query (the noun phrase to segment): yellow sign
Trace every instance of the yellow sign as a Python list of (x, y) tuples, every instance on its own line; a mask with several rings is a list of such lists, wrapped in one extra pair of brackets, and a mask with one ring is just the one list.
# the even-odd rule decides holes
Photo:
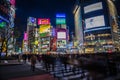
[(39, 33), (51, 32), (50, 31), (50, 27), (52, 26), (48, 25), (40, 25)]

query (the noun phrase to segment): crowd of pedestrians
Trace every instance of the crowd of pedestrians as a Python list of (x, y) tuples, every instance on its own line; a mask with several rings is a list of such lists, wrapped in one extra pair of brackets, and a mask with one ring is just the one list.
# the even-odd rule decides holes
[[(104, 72), (108, 72), (109, 70), (109, 73), (114, 74), (116, 74), (118, 71), (116, 65), (116, 61), (119, 62), (120, 60), (120, 56), (117, 55), (116, 57), (114, 52), (114, 56), (113, 54), (93, 54), (95, 55), (91, 54), (85, 55), (86, 54), (80, 55), (82, 54), (28, 54), (16, 55), (12, 55), (12, 56), (17, 58), (20, 62), (22, 59), (25, 64), (27, 60), (30, 62), (31, 62), (31, 70), (34, 71), (35, 69), (35, 65), (37, 60), (39, 63), (43, 63), (42, 64), (46, 70), (47, 71), (51, 70), (50, 69), (51, 67), (54, 72), (56, 61), (59, 60), (64, 66), (66, 71), (67, 67), (67, 65), (71, 65), (71, 63), (68, 62), (71, 60), (73, 61), (72, 63), (74, 65), (76, 65), (74, 61), (73, 62), (74, 58), (75, 60), (79, 61), (78, 66), (79, 64), (81, 68), (81, 63), (83, 68), (85, 66), (83, 65), (90, 64), (95, 66), (99, 66), (98, 68), (100, 69), (97, 69)], [(117, 63), (117, 65), (120, 64), (120, 63)]]

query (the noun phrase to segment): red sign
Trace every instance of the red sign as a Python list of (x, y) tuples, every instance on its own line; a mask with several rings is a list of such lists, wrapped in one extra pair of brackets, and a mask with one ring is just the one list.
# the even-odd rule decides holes
[(42, 19), (38, 19), (38, 25), (40, 25), (43, 24), (41, 25), (46, 24), (50, 24), (50, 19), (46, 19), (44, 18)]

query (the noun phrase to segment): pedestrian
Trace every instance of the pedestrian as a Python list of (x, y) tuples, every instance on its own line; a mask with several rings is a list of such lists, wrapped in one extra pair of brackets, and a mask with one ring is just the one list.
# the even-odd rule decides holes
[(37, 58), (34, 54), (33, 57), (32, 55), (30, 61), (31, 59), (31, 70), (34, 71), (35, 71), (35, 66)]
[(42, 55), (38, 55), (38, 58), (37, 56), (39, 63), (42, 63)]
[(23, 54), (23, 57), (22, 55), (24, 63), (26, 63), (27, 58), (27, 54)]

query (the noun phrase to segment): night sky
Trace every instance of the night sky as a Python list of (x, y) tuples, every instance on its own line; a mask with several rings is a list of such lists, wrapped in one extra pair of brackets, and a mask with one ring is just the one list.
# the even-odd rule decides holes
[(66, 23), (68, 27), (69, 25), (71, 32), (74, 28), (74, 19), (73, 15), (72, 11), (73, 13), (73, 8), (75, 1), (76, 0), (16, 0), (16, 17), (15, 21), (16, 23), (15, 27), (16, 25), (18, 29), (19, 30), (23, 33), (26, 29), (27, 23), (27, 19), (29, 16), (39, 18), (50, 18), (51, 24), (51, 25), (55, 26), (55, 23), (56, 13), (65, 13), (66, 15)]
[[(70, 28), (71, 33), (73, 31), (74, 33), (74, 19), (73, 15), (72, 11), (73, 12), (75, 0), (16, 0), (16, 11), (15, 26), (17, 29), (18, 30), (19, 30), (22, 36), (21, 37), (22, 40), (23, 36), (23, 32), (26, 31), (27, 25), (27, 19), (29, 16), (39, 18), (50, 18), (51, 22), (51, 25), (55, 26), (55, 21), (56, 13), (64, 13), (66, 14), (66, 18), (67, 26), (71, 27)], [(119, 3), (120, 5), (120, 0), (116, 0), (117, 8), (118, 12), (120, 12)], [(120, 16), (120, 13), (118, 13), (119, 14)]]

